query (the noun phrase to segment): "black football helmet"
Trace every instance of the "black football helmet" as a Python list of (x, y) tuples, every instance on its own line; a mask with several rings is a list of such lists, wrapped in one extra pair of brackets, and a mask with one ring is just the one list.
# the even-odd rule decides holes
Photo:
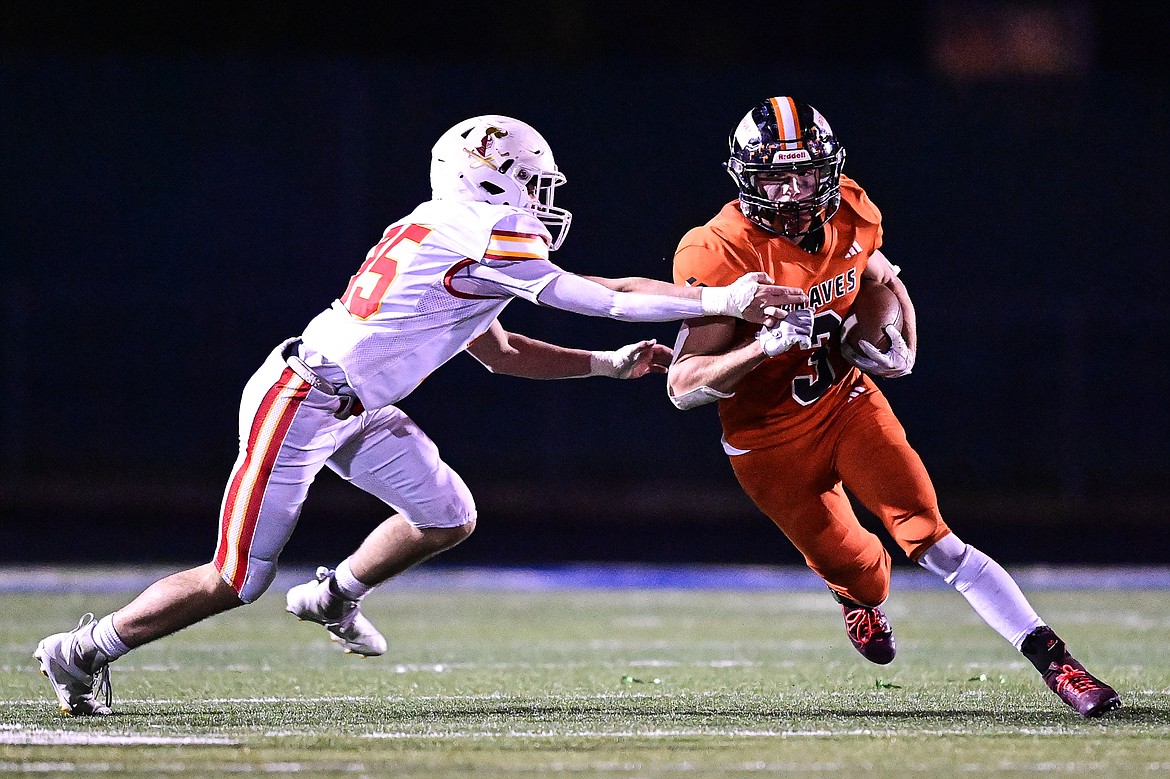
[[(740, 207), (746, 218), (767, 231), (797, 239), (819, 230), (836, 212), (840, 204), (840, 177), (846, 153), (825, 118), (812, 106), (787, 96), (778, 96), (762, 101), (746, 114), (729, 137), (730, 156), (726, 168), (738, 187)], [(776, 186), (764, 186), (770, 180), (793, 178), (783, 174), (796, 174), (804, 184), (795, 194), (779, 194)]]

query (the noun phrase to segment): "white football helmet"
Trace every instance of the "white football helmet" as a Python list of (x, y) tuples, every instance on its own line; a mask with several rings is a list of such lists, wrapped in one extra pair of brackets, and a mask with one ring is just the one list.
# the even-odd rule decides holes
[(445, 132), (433, 146), (430, 174), (433, 200), (469, 200), (517, 206), (531, 210), (553, 235), (549, 251), (556, 250), (563, 243), (571, 224), (571, 213), (564, 208), (554, 207), (554, 190), (567, 180), (557, 169), (552, 151), (545, 139), (531, 126), (516, 119), (500, 115), (483, 115), (464, 120)]

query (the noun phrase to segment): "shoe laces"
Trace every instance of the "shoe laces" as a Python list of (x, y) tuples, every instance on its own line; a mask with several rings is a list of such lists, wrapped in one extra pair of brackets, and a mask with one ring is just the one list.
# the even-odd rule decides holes
[(1064, 664), (1057, 675), (1055, 681), (1057, 692), (1070, 688), (1075, 693), (1079, 694), (1100, 688), (1100, 684), (1084, 669), (1068, 664)]
[[(113, 697), (110, 676), (109, 663), (101, 660), (104, 655), (99, 648), (93, 660), (93, 667), (91, 672), (93, 676), (92, 693), (96, 699), (99, 695), (103, 700), (106, 707), (111, 707)], [(91, 612), (86, 612), (79, 620), (76, 630), (81, 630), (92, 623), (96, 622), (95, 615)]]
[[(329, 621), (327, 624), (336, 626), (348, 630), (356, 618), (358, 609), (358, 602), (345, 597), (335, 592), (326, 584), (326, 593), (321, 603), (322, 613)], [(316, 571), (315, 576), (318, 582), (325, 582), (335, 575), (335, 570), (320, 565)]]
[(113, 695), (110, 680), (110, 671), (108, 663), (104, 663), (94, 670), (94, 680), (93, 693), (96, 698), (100, 696), (104, 699), (104, 703), (107, 708), (112, 706)]
[(845, 611), (845, 618), (846, 626), (850, 635), (863, 643), (869, 640), (875, 632), (888, 632), (888, 624), (883, 615), (876, 609), (859, 607)]

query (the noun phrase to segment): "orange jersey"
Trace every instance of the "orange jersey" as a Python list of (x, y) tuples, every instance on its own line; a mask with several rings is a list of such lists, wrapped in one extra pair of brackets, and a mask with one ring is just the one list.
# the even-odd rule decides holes
[[(719, 401), (719, 413), (726, 441), (735, 448), (753, 449), (776, 444), (820, 422), (859, 379), (858, 372), (839, 353), (839, 332), (854, 299), (870, 255), (882, 245), (881, 215), (858, 184), (842, 175), (840, 208), (825, 227), (823, 248), (812, 255), (781, 237), (757, 228), (742, 215), (737, 200), (726, 205), (713, 219), (683, 236), (673, 260), (675, 284), (717, 286), (729, 285), (745, 273), (763, 270), (778, 284), (800, 288), (808, 294), (814, 312), (813, 349), (789, 352), (763, 362), (739, 383), (733, 396)], [(737, 337), (750, 341), (760, 326), (742, 321), (737, 324)]]

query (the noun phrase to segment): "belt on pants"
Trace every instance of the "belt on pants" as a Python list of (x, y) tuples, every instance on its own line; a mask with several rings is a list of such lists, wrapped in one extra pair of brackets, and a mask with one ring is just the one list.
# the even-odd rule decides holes
[(289, 368), (312, 387), (328, 395), (339, 398), (340, 405), (334, 416), (338, 419), (343, 420), (362, 414), (365, 409), (352, 387), (344, 383), (337, 385), (327, 380), (311, 368), (299, 355), (300, 339), (293, 339), (287, 344), (282, 352), (282, 357)]

